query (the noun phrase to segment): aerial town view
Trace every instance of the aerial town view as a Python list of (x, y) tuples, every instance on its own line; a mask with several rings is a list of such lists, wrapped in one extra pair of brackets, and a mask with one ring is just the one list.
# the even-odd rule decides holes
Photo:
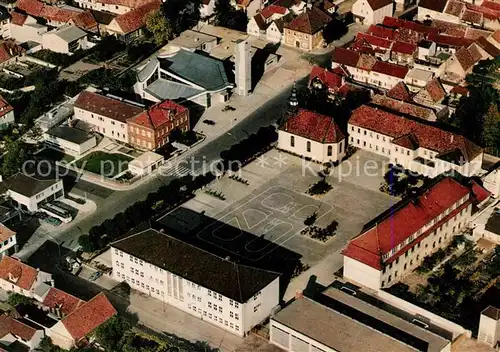
[(407, 352), (500, 352), (500, 0), (0, 0), (0, 352)]

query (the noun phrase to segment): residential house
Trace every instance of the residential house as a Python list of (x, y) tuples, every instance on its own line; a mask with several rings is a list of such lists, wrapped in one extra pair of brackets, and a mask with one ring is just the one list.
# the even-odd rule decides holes
[(364, 105), (354, 110), (348, 122), (349, 144), (386, 157), (394, 164), (402, 165), (406, 169), (431, 177), (434, 177), (444, 172), (454, 170), (468, 177), (478, 174), (481, 169), (483, 150), (473, 142), (462, 136), (455, 133), (443, 130), (436, 126), (424, 123), (395, 114), (380, 108)]
[(27, 325), (28, 321), (22, 321), (22, 318), (16, 319), (5, 314), (0, 314), (0, 352), (3, 346), (13, 351), (22, 351), (27, 350), (32, 351), (36, 350), (44, 336), (44, 330), (40, 327), (35, 328), (36, 325), (32, 324)]
[(478, 341), (487, 345), (493, 348), (497, 347), (499, 343), (500, 339), (500, 309), (493, 306), (489, 306), (481, 312), (478, 334)]
[(0, 261), (0, 288), (6, 291), (20, 294), (29, 297), (33, 297), (33, 290), (39, 285), (43, 283), (52, 281), (52, 275), (39, 270), (25, 264), (18, 260), (8, 256), (3, 256)]
[(87, 90), (80, 92), (74, 104), (74, 118), (85, 122), (93, 126), (93, 130), (106, 136), (124, 143), (129, 143), (127, 123), (127, 119), (139, 114), (144, 111), (141, 107), (110, 97), (101, 95)]
[(127, 120), (129, 140), (130, 144), (140, 149), (155, 150), (169, 143), (169, 136), (177, 129), (179, 133), (186, 132), (190, 129), (189, 113), (188, 109), (170, 100), (166, 100), (154, 105), (144, 112)]
[(64, 349), (68, 350), (74, 347), (83, 346), (88, 343), (88, 338), (94, 330), (103, 324), (117, 314), (115, 309), (103, 293), (99, 293), (89, 301), (79, 305), (76, 309), (64, 317), (48, 330), (46, 332), (54, 344)]
[(328, 69), (317, 66), (314, 66), (311, 71), (308, 84), (309, 88), (313, 89), (322, 90), (326, 90), (328, 94), (328, 98), (333, 101), (339, 91), (343, 88), (346, 83), (345, 76), (328, 70)]
[(165, 51), (160, 50), (156, 57), (152, 57), (144, 66), (140, 67), (137, 76), (138, 81), (134, 86), (135, 93), (148, 101), (159, 102), (166, 100), (188, 100), (204, 107), (209, 107), (214, 104), (227, 101), (230, 91), (234, 86), (228, 79), (223, 62), (208, 56), (182, 49), (175, 50), (165, 49)]
[(54, 287), (50, 287), (48, 291), (44, 295), (41, 304), (42, 309), (56, 316), (61, 319), (67, 316), (79, 308), (87, 302), (80, 299)]
[(374, 24), (381, 23), (386, 16), (392, 17), (394, 10), (394, 5), (392, 0), (357, 0), (352, 6), (352, 13), (357, 20), (365, 25), (370, 25)]
[(47, 32), (47, 26), (38, 23), (34, 17), (14, 11), (11, 12), (10, 31), (10, 37), (20, 43), (31, 42), (42, 43), (42, 38), (43, 34)]
[(500, 30), (497, 30), (487, 37), (487, 40), (497, 48), (500, 49)]
[(247, 33), (254, 36), (258, 36), (265, 35), (270, 37), (272, 42), (281, 42), (283, 27), (281, 23), (281, 31), (278, 26), (274, 24), (275, 29), (268, 32), (268, 27), (272, 25), (276, 21), (290, 14), (289, 9), (283, 6), (273, 4), (266, 7), (261, 10), (254, 16), (250, 19), (247, 25)]
[(92, 10), (96, 10), (100, 11), (107, 12), (119, 15), (124, 14), (151, 2), (151, 0), (75, 0), (75, 2), (80, 8)]
[(388, 90), (386, 95), (391, 98), (394, 99), (406, 102), (413, 102), (412, 95), (407, 85), (403, 82), (399, 82), (393, 87), (389, 90)]
[(265, 35), (266, 31), (266, 30), (269, 25), (270, 24), (266, 23), (264, 19), (260, 13), (258, 13), (252, 17), (247, 24), (247, 33), (250, 35), (258, 37)]
[(124, 281), (134, 289), (179, 309), (235, 335), (243, 337), (256, 325), (262, 323), (279, 303), (279, 278), (280, 274), (243, 265), (218, 256), (170, 236), (163, 232), (151, 228), (110, 244), (113, 269), (113, 279), (120, 281)]
[(115, 14), (97, 10), (90, 10), (91, 13), (97, 23), (98, 29), (98, 34), (102, 36), (108, 33), (107, 27), (112, 21), (116, 16)]
[(423, 191), (412, 199), (402, 201), (378, 217), (371, 227), (365, 230), (349, 242), (343, 252), (344, 258), (344, 278), (375, 290), (379, 290), (391, 286), (420, 265), (425, 257), (448, 245), (454, 237), (465, 230), (471, 218), (474, 198), (470, 188), (462, 185), (450, 177), (445, 177)]
[(14, 109), (1, 95), (0, 98), (0, 130), (4, 129), (11, 125), (15, 122)]
[(294, 19), (290, 22), (285, 24), (284, 35), (284, 43), (289, 46), (293, 46), (302, 50), (309, 51), (319, 46), (324, 41), (322, 32), (326, 25), (331, 21), (331, 16), (316, 7), (311, 9), (306, 11)]
[(332, 69), (339, 67), (349, 72), (351, 78), (359, 83), (370, 85), (386, 89), (390, 89), (400, 82), (404, 81), (409, 71), (408, 67), (378, 60), (376, 57), (366, 54), (361, 54), (353, 50), (336, 47), (332, 53)]
[(282, 42), (284, 38), (283, 33), (284, 35), (284, 29), (286, 21), (287, 20), (289, 16), (287, 16), (282, 18), (275, 20), (268, 25), (265, 31), (266, 35), (266, 40), (267, 40), (273, 43), (278, 43)]
[(413, 100), (418, 103), (425, 106), (432, 108), (436, 107), (436, 105), (442, 102), (446, 96), (446, 92), (439, 78), (434, 78), (429, 80), (428, 80), (427, 84), (416, 94), (413, 96)]
[(87, 34), (88, 33), (77, 27), (69, 24), (60, 27), (55, 30), (45, 33), (42, 37), (42, 46), (44, 49), (48, 49), (52, 51), (67, 54), (71, 54), (78, 50), (84, 50), (88, 49)]
[(76, 156), (78, 156), (86, 152), (97, 145), (97, 140), (95, 136), (85, 131), (74, 127), (61, 125), (62, 126), (57, 126), (50, 129), (44, 133), (44, 143), (50, 148), (62, 151), (66, 154)]
[(7, 40), (0, 40), (0, 67), (5, 66), (17, 61), (18, 57), (25, 54), (25, 50), (12, 39)]
[(436, 122), (437, 116), (434, 110), (430, 108), (420, 105), (414, 103), (408, 102), (401, 100), (394, 99), (388, 96), (380, 94), (376, 94), (372, 96), (371, 103), (385, 108), (393, 111), (397, 113), (404, 114), (428, 121)]
[(138, 175), (142, 177), (147, 175), (156, 170), (164, 163), (164, 156), (150, 151), (148, 151), (131, 161), (128, 165), (128, 171), (135, 175)]
[(467, 74), (471, 73), (473, 68), (479, 61), (483, 60), (482, 54), (478, 46), (474, 43), (468, 47), (463, 47), (460, 49), (446, 61), (445, 73), (442, 78), (447, 81), (452, 82), (457, 84), (464, 80)]
[(2, 185), (6, 191), (6, 193), (14, 207), (18, 208), (24, 211), (33, 212), (38, 211), (43, 204), (59, 199), (64, 198), (64, 191), (62, 179), (39, 179), (34, 176), (29, 176), (19, 172), (14, 175), (2, 181)]
[(433, 78), (434, 74), (432, 71), (429, 71), (418, 68), (412, 68), (408, 73), (405, 78), (405, 82), (408, 88), (413, 92), (417, 92), (426, 86), (429, 81)]
[(233, 7), (237, 10), (239, 10), (244, 11), (247, 15), (248, 18), (252, 18), (261, 8), (261, 1), (257, 0), (231, 0), (230, 2)]
[(455, 23), (459, 23), (459, 18), (449, 14), (443, 13), (449, 0), (419, 0), (418, 7), (417, 20), (421, 22), (426, 21), (432, 21), (436, 19), (449, 22)]
[(106, 26), (108, 34), (113, 35), (126, 42), (128, 42), (142, 35), (142, 29), (145, 27), (147, 15), (152, 12), (160, 9), (161, 1), (159, 0), (153, 0), (116, 17)]
[(10, 254), (10, 252), (14, 252), (15, 248), (17, 244), (16, 232), (13, 231), (6, 226), (2, 224), (0, 224), (0, 258), (2, 257)]
[(269, 341), (281, 350), (289, 352), (301, 351), (320, 352), (334, 352), (341, 351), (345, 352), (374, 351), (397, 351), (401, 352), (422, 351), (449, 352), (452, 344), (447, 330), (440, 329), (441, 334), (436, 334), (433, 328), (429, 329), (415, 323), (415, 316), (411, 314), (397, 314), (400, 310), (389, 304), (367, 290), (362, 291), (353, 286), (337, 280), (323, 292), (315, 292), (314, 299), (297, 292), (295, 299), (270, 318), (269, 329)]
[(288, 117), (279, 128), (278, 133), (278, 148), (285, 151), (322, 163), (328, 163), (332, 162), (337, 163), (341, 161), (345, 155), (347, 144), (345, 136), (340, 129), (334, 118), (311, 111), (303, 109), (299, 109), (296, 113)]

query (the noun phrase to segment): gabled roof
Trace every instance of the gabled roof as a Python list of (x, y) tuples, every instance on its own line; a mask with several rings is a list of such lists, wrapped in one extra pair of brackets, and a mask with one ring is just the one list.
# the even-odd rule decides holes
[(461, 17), (462, 22), (463, 21), (473, 23), (471, 24), (481, 25), (483, 21), (483, 14), (480, 12), (475, 11), (468, 9), (466, 9), (463, 13)]
[(443, 45), (455, 47), (461, 47), (468, 46), (473, 43), (473, 40), (462, 37), (457, 37), (449, 35), (437, 35), (432, 33), (428, 35), (428, 40), (432, 41), (440, 45)]
[(393, 5), (393, 1), (391, 0), (367, 0), (368, 3), (373, 11), (380, 9), (389, 5)]
[(419, 147), (418, 141), (416, 137), (413, 133), (411, 133), (400, 137), (392, 139), (392, 143), (400, 146), (407, 149), (413, 150), (417, 150)]
[(484, 37), (481, 37), (477, 39), (475, 43), (490, 55), (494, 58), (498, 56), (500, 56), (500, 50), (496, 47)]
[(26, 341), (30, 341), (33, 337), (37, 330), (36, 329), (8, 316), (4, 314), (0, 314), (0, 339), (9, 334), (9, 333)]
[(356, 35), (356, 40), (360, 40), (360, 39), (364, 40), (371, 45), (388, 49), (391, 47), (392, 41), (376, 36), (360, 32)]
[(1, 95), (0, 97), (0, 117), (1, 117), (14, 110), (14, 109)]
[(0, 243), (1, 243), (8, 240), (12, 237), (16, 235), (16, 232), (13, 231), (3, 224), (0, 223)]
[(86, 302), (65, 292), (53, 287), (52, 286), (49, 290), (42, 303), (46, 307), (56, 310), (60, 310), (61, 313), (65, 316), (73, 312), (79, 307)]
[(284, 15), (287, 13), (288, 9), (285, 7), (277, 5), (271, 4), (273, 5), (270, 5), (261, 10), (260, 13), (261, 14), (263, 18), (267, 19), (271, 17), (272, 15), (277, 14)]
[(120, 250), (179, 276), (183, 278), (243, 304), (253, 297), (257, 293), (278, 278), (280, 274), (243, 265), (225, 259), (151, 228), (145, 231), (135, 234), (111, 244), (111, 246)]
[(10, 14), (11, 16), (11, 23), (15, 25), (21, 26), (24, 25), (25, 22), (28, 16), (15, 11), (14, 11)]
[(112, 317), (118, 313), (103, 293), (99, 293), (89, 301), (85, 303), (61, 320), (62, 323), (75, 341), (78, 341), (86, 336)]
[(318, 8), (313, 6), (313, 8), (300, 15), (287, 24), (285, 24), (285, 28), (295, 31), (308, 34), (314, 34), (323, 29), (325, 25), (333, 19), (330, 16)]
[(257, 25), (260, 30), (265, 30), (267, 27), (268, 26), (263, 17), (260, 13), (257, 13), (253, 18), (253, 19)]
[(43, 3), (37, 0), (18, 0), (16, 3), (16, 7), (30, 15), (37, 17), (41, 17), (41, 14), (44, 7)]
[(470, 4), (466, 4), (466, 5), (468, 9), (482, 13), (484, 18), (494, 21), (498, 20), (500, 17), (500, 10), (498, 10), (491, 8), (496, 6), (491, 6), (491, 3), (487, 2), (487, 5), (491, 7), (487, 7), (483, 5), (479, 6), (480, 5)]
[(410, 68), (387, 62), (379, 61), (377, 61), (373, 66), (371, 70), (375, 72), (381, 73), (386, 75), (403, 79), (405, 78)]
[(145, 26), (146, 17), (149, 13), (154, 11), (159, 10), (161, 4), (161, 0), (152, 0), (152, 1), (131, 10), (123, 14), (117, 16), (114, 20), (121, 30), (123, 34), (128, 34), (134, 32), (139, 29)]
[[(401, 19), (396, 17), (392, 17), (386, 16), (382, 23), (383, 26), (396, 29), (405, 29), (409, 30), (426, 35), (432, 33), (437, 34), (439, 30), (413, 21)], [(435, 0), (430, 0), (433, 1)]]
[(159, 128), (167, 123), (174, 123), (175, 119), (181, 114), (188, 110), (187, 108), (170, 100), (166, 100), (156, 104), (151, 107), (146, 111), (138, 115), (127, 120), (128, 122), (147, 127), (153, 129)]
[(408, 55), (413, 55), (417, 50), (417, 45), (403, 42), (399, 41), (395, 41), (397, 42), (394, 42), (391, 48), (391, 51), (397, 53)]
[(68, 43), (70, 43), (76, 40), (83, 38), (87, 36), (87, 33), (78, 27), (71, 25), (65, 25), (60, 27), (51, 33), (62, 39), (64, 41)]
[[(379, 270), (384, 266), (382, 256), (400, 245), (400, 250), (386, 260), (386, 264), (391, 262), (406, 252), (406, 250), (420, 241), (442, 224), (461, 210), (463, 206), (456, 209), (435, 224), (428, 230), (409, 243), (405, 245), (407, 239), (448, 209), (459, 200), (470, 193), (470, 189), (460, 184), (451, 178), (446, 177), (424, 191), (414, 200), (400, 202), (388, 216), (349, 242), (348, 246), (343, 252), (344, 256), (354, 259)], [(465, 205), (470, 204), (466, 201)]]
[(406, 84), (402, 81), (398, 83), (387, 92), (387, 96), (396, 99), (404, 101), (412, 101), (412, 99), (410, 91)]
[(337, 89), (341, 87), (343, 83), (343, 78), (339, 75), (319, 66), (314, 66), (311, 71), (309, 78), (309, 86), (313, 79), (317, 79), (323, 83), (328, 89)]
[(54, 179), (38, 179), (34, 177), (26, 175), (19, 172), (14, 175), (8, 178), (3, 181), (8, 190), (25, 196), (30, 198), (45, 190), (58, 182), (58, 180)]
[(427, 82), (425, 89), (429, 94), (429, 95), (434, 102), (437, 103), (441, 101), (445, 98), (446, 94), (446, 92), (444, 88), (439, 79), (439, 78), (436, 77)]
[[(9, 282), (25, 290), (30, 290), (36, 280), (38, 274), (37, 270), (25, 264), (18, 260), (12, 258), (8, 256), (4, 256), (0, 262), (0, 278)], [(16, 281), (14, 282), (10, 280), (11, 276)]]
[(448, 3), (444, 12), (447, 14), (457, 17), (459, 17), (465, 9), (466, 7), (464, 3), (460, 1), (452, 0), (450, 0)]
[(356, 67), (360, 58), (360, 54), (354, 51), (340, 47), (335, 47), (335, 48), (332, 53), (332, 61), (336, 63), (352, 67)]
[(0, 63), (2, 63), (16, 56), (23, 54), (26, 51), (14, 41), (12, 40), (2, 40), (4, 41), (0, 41)]
[(483, 7), (491, 9), (496, 11), (500, 11), (500, 3), (493, 1), (489, 0), (485, 0), (481, 5)]
[(456, 51), (455, 55), (457, 59), (457, 60), (463, 69), (464, 71), (468, 71), (470, 69), (474, 66), (476, 62), (480, 60), (475, 58), (472, 51), (467, 48), (460, 48), (460, 49)]
[(439, 12), (443, 12), (445, 8), (448, 1), (449, 0), (420, 0), (419, 5), (417, 6), (424, 8), (434, 11)]
[(333, 118), (328, 116), (304, 109), (299, 109), (297, 113), (288, 118), (278, 129), (307, 139), (322, 143), (337, 143), (344, 139), (344, 135)]
[(110, 5), (116, 5), (131, 8), (136, 8), (145, 4), (149, 3), (151, 0), (99, 0), (100, 3), (102, 3)]
[(388, 136), (394, 138), (398, 138), (413, 133), (417, 139), (419, 146), (439, 153), (446, 153), (456, 149), (460, 150), (464, 156), (465, 161), (470, 161), (482, 153), (482, 149), (477, 145), (463, 136), (439, 128), (435, 126), (412, 120), (371, 106), (364, 105), (353, 111), (349, 120), (349, 124), (368, 129)]
[(368, 34), (379, 37), (387, 39), (392, 40), (394, 39), (395, 33), (393, 29), (378, 25), (370, 25), (370, 26), (366, 32)]
[(372, 97), (372, 103), (389, 109), (399, 113), (408, 115), (430, 121), (435, 121), (437, 117), (432, 109), (412, 103), (407, 102), (400, 100), (393, 99), (388, 96), (380, 95), (377, 94)]
[(79, 94), (74, 106), (74, 107), (113, 119), (125, 123), (127, 119), (141, 113), (143, 109), (134, 105), (129, 104), (116, 99), (85, 90)]
[(93, 14), (89, 11), (84, 11), (73, 17), (70, 21), (71, 24), (71, 22), (76, 26), (80, 28), (88, 30), (92, 29), (98, 25), (97, 21)]
[(471, 190), (474, 196), (479, 203), (483, 202), (485, 200), (491, 196), (491, 193), (482, 186), (476, 182), (477, 181), (472, 180), (471, 185)]

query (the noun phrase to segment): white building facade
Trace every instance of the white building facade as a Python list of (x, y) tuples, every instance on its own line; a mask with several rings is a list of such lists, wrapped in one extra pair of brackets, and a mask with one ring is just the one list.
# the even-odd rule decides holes
[[(256, 292), (243, 302), (235, 297), (228, 297), (214, 290), (203, 286), (189, 279), (185, 275), (181, 276), (119, 249), (128, 246), (127, 241), (148, 241), (151, 246), (170, 248), (179, 246), (183, 247), (187, 246), (200, 256), (211, 256), (213, 260), (224, 265), (239, 266), (242, 273), (240, 265), (230, 263), (208, 253), (169, 237), (155, 230), (151, 229), (117, 242), (111, 244), (111, 255), (113, 267), (113, 278), (118, 281), (126, 281), (132, 288), (193, 315), (233, 334), (244, 337), (251, 328), (265, 320), (279, 303), (279, 275), (275, 273), (274, 278), (263, 287), (254, 287)], [(206, 267), (202, 269), (208, 275), (214, 275), (210, 271), (217, 268)], [(238, 285), (238, 282), (227, 282), (228, 285)], [(179, 268), (180, 273), (187, 268)], [(141, 236), (141, 239), (132, 239), (137, 236)], [(243, 277), (241, 277), (241, 283), (245, 284)], [(232, 280), (227, 276), (224, 280)], [(172, 244), (165, 244), (165, 240)], [(196, 256), (188, 260), (195, 260)], [(219, 275), (225, 275), (221, 271)]]
[(15, 247), (17, 243), (16, 233), (4, 225), (0, 223), (0, 258), (1, 258), (6, 255), (9, 255), (9, 252), (14, 250)]
[(380, 23), (382, 23), (385, 16), (392, 17), (394, 9), (393, 1), (391, 0), (380, 1), (370, 0), (358, 0), (353, 4), (352, 9), (352, 14), (361, 22), (365, 25), (370, 25)]

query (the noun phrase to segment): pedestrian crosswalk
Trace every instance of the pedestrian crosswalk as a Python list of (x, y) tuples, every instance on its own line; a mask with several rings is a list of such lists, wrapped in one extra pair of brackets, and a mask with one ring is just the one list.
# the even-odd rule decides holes
[(162, 168), (160, 172), (162, 176), (167, 176), (182, 177), (187, 175), (190, 174), (190, 169), (184, 165), (175, 164), (170, 166)]

